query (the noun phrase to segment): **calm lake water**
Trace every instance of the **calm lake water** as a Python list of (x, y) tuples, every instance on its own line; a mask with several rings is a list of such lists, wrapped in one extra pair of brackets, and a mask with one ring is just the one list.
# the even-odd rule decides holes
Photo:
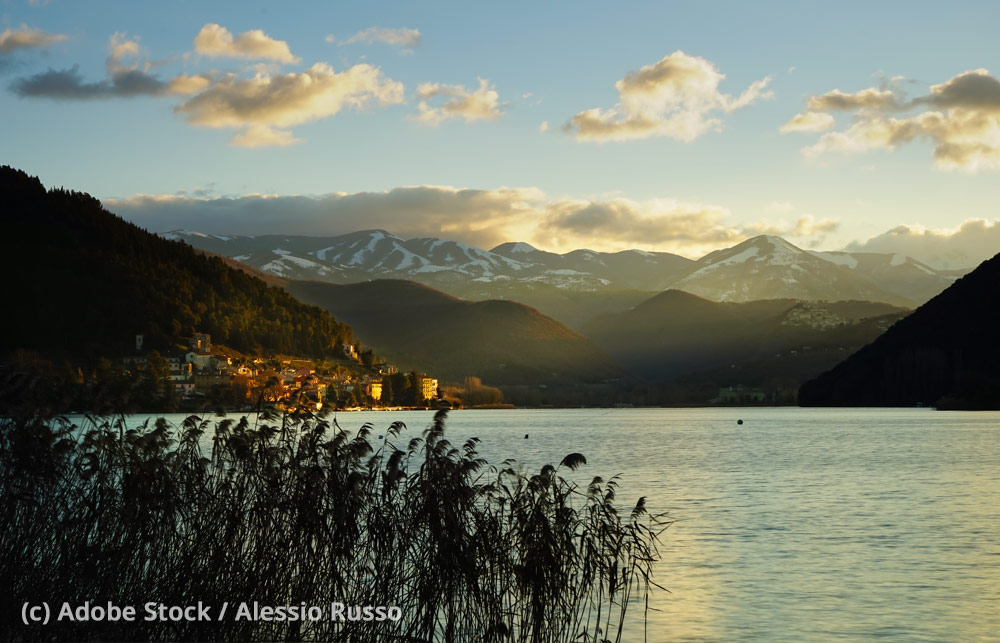
[[(623, 474), (618, 499), (629, 508), (643, 495), (651, 511), (667, 511), (676, 522), (665, 534), (657, 580), (671, 591), (653, 595), (648, 640), (917, 640), (940, 641), (1000, 640), (1000, 413), (937, 412), (926, 409), (710, 409), (532, 410), (462, 411), (450, 413), (447, 436), (456, 443), (474, 435), (482, 440), (481, 453), (493, 463), (512, 456), (532, 471), (547, 463), (557, 464), (566, 453), (581, 452), (587, 457), (586, 476)], [(341, 413), (336, 420), (348, 431), (370, 420), (378, 432), (398, 418), (416, 435), (430, 423), (432, 412)]]

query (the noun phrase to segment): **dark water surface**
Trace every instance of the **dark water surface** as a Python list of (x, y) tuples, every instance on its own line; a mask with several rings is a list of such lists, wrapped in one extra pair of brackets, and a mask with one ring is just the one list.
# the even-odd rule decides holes
[[(473, 435), (482, 439), (481, 453), (493, 463), (514, 456), (531, 471), (575, 451), (587, 455), (586, 476), (622, 474), (619, 498), (628, 508), (642, 495), (652, 511), (667, 511), (676, 522), (666, 533), (657, 580), (671, 590), (652, 597), (648, 640), (928, 640), (939, 641), (1000, 640), (1000, 413), (937, 412), (929, 409), (710, 409), (532, 410), (462, 411), (450, 414), (447, 437), (456, 444)], [(396, 419), (406, 423), (411, 437), (430, 424), (431, 412), (341, 412), (336, 419), (348, 431), (372, 421), (376, 435)], [(641, 640), (641, 633), (630, 631), (626, 640)]]

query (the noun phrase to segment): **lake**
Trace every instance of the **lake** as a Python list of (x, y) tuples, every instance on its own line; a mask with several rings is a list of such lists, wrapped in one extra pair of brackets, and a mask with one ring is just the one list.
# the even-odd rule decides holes
[[(514, 456), (530, 471), (579, 451), (588, 458), (584, 476), (623, 474), (618, 498), (629, 510), (639, 496), (646, 496), (650, 511), (667, 511), (675, 522), (664, 535), (657, 580), (671, 591), (653, 595), (648, 640), (1000, 640), (1000, 413), (937, 412), (929, 409), (696, 408), (690, 409), (466, 410), (449, 414), (447, 438), (456, 443), (475, 435), (482, 440), (481, 453), (493, 463)], [(411, 437), (430, 424), (431, 412), (364, 412), (338, 414), (337, 421), (347, 431), (372, 421), (376, 435), (396, 419), (406, 423)]]

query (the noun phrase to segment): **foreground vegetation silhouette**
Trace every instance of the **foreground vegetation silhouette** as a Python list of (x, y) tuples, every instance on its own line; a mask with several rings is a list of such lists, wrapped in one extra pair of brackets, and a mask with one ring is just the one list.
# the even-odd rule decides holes
[[(568, 641), (621, 640), (627, 609), (635, 606), (643, 623), (659, 539), (669, 522), (661, 515), (649, 515), (641, 498), (631, 511), (619, 512), (615, 502), (616, 480), (597, 477), (582, 487), (563, 476), (586, 462), (580, 453), (530, 476), (516, 470), (513, 460), (492, 466), (477, 454), (477, 438), (455, 446), (445, 438), (446, 413), (440, 410), (420, 437), (405, 438), (406, 427), (397, 421), (375, 440), (370, 424), (350, 433), (326, 416), (300, 412), (214, 420), (191, 416), (174, 428), (164, 418), (130, 430), (122, 417), (89, 417), (82, 423), (25, 415), (0, 419), (0, 574), (4, 612), (1, 640)], [(142, 604), (188, 605), (200, 600), (212, 606), (256, 601), (261, 605), (349, 605), (398, 606), (401, 619), (368, 622), (304, 621), (142, 622)], [(137, 605), (137, 623), (52, 623), (27, 627), (20, 622), (20, 605), (45, 600), (56, 610), (61, 603)]]

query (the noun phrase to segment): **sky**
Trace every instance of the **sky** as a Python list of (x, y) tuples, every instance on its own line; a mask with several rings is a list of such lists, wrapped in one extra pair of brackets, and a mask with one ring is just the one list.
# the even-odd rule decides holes
[(640, 248), (697, 256), (757, 234), (776, 234), (809, 249), (901, 252), (941, 268), (970, 266), (1000, 251), (1000, 47), (994, 33), (1000, 18), (999, 3), (590, 2), (506, 3), (432, 2), (179, 2), (0, 0), (0, 161), (38, 176), (45, 184), (90, 192), (117, 213), (153, 231), (184, 229), (221, 234), (338, 234), (376, 227), (406, 237), (438, 236), (489, 248), (506, 241), (523, 241), (547, 250)]

